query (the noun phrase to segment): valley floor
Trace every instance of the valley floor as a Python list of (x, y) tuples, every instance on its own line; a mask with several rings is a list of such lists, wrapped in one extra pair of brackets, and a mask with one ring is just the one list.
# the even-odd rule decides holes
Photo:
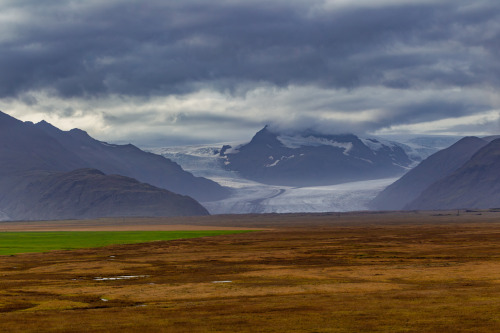
[[(186, 225), (191, 228), (228, 227), (268, 229), (250, 233), (152, 243), (110, 246), (105, 248), (7, 256), (0, 256), (0, 331), (23, 332), (312, 332), (496, 332), (500, 324), (500, 213), (491, 211), (475, 212), (449, 212), (231, 215), (196, 218), (147, 219), (111, 219), (82, 222), (88, 229), (103, 224), (109, 228), (125, 226), (129, 231), (144, 225), (162, 228), (172, 225)], [(59, 222), (29, 222), (30, 228), (50, 226), (59, 230), (74, 226), (78, 221)]]

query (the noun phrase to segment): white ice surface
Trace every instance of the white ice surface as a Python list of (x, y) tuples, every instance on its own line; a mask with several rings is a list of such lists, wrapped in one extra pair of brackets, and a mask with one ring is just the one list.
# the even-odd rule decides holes
[(220, 183), (233, 188), (233, 195), (229, 198), (222, 200), (202, 203), (212, 214), (243, 213), (265, 213), (320, 212), (338, 212), (368, 210), (367, 203), (372, 199), (382, 190), (398, 178), (391, 178), (332, 185), (328, 186), (300, 187), (273, 186), (253, 182), (241, 183), (227, 179), (219, 179)]
[(183, 168), (197, 176), (203, 176), (232, 189), (232, 196), (223, 200), (201, 203), (213, 214), (273, 213), (310, 212), (338, 212), (368, 210), (367, 203), (388, 185), (397, 180), (397, 178), (370, 180), (326, 186), (302, 187), (298, 188), (294, 187), (266, 185), (242, 178), (235, 172), (224, 170), (223, 165), (224, 159), (214, 153), (222, 145), (215, 147), (200, 146), (176, 147), (150, 149), (150, 151), (161, 154), (180, 164)]

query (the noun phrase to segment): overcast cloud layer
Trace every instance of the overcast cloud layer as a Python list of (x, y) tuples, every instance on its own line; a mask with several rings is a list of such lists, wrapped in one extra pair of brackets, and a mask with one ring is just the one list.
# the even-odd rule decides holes
[(230, 0), (136, 1), (4, 0), (0, 4), (0, 109), (18, 118), (35, 121), (45, 119), (64, 129), (80, 127), (100, 139), (135, 141), (163, 145), (181, 143), (246, 139), (266, 123), (284, 130), (312, 128), (325, 132), (416, 133), (479, 135), (500, 133), (500, 2), (496, 0), (485, 1), (365, 0), (302, 0), (234, 1)]

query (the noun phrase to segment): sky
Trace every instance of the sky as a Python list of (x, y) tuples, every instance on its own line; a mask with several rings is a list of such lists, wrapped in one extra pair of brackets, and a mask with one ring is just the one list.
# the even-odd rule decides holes
[(291, 133), (306, 129), (326, 133), (352, 133), (363, 135), (413, 134), (450, 135), (487, 135), (500, 134), (500, 0), (422, 0), (152, 0), (144, 1), (122, 0), (0, 0), (0, 110), (24, 121), (47, 121), (62, 129), (82, 128), (97, 139), (112, 142), (130, 142), (145, 146), (164, 146), (249, 140), (255, 132), (267, 124), (280, 131)]

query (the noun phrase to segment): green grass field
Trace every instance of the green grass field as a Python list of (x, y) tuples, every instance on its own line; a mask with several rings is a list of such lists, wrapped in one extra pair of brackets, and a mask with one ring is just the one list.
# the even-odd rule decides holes
[(56, 232), (0, 232), (0, 255), (9, 255), (22, 253), (39, 252), (45, 252), (53, 250), (69, 250), (81, 248), (88, 248), (99, 247), (116, 244), (127, 244), (166, 240), (182, 239), (222, 235), (249, 232), (242, 230), (207, 230), (203, 231), (98, 231), (78, 231)]

